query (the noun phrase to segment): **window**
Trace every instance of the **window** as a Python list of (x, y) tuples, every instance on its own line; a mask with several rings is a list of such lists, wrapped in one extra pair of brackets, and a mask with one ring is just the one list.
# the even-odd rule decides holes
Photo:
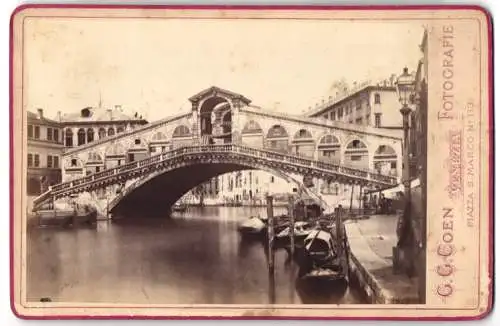
[(94, 132), (92, 128), (89, 128), (87, 131), (87, 142), (89, 143), (94, 141)]
[(328, 114), (326, 114), (322, 117), (325, 119), (328, 119), (329, 115), (328, 117)]
[(391, 169), (395, 169), (396, 167), (396, 162), (391, 162)]
[(59, 142), (59, 131), (58, 129), (54, 129), (53, 132), (53, 137), (55, 142)]
[(274, 183), (274, 176), (271, 176), (270, 181), (272, 183)]
[(375, 115), (375, 127), (380, 127), (381, 125), (381, 115), (382, 114), (378, 113), (376, 114)]
[(376, 93), (374, 96), (374, 103), (377, 104), (381, 104), (380, 95), (381, 94)]
[(134, 141), (135, 145), (140, 145), (141, 144), (141, 140), (139, 139), (135, 139), (135, 143)]
[(156, 148), (155, 147), (151, 147), (150, 150), (151, 153), (155, 153), (156, 152)]
[(65, 141), (66, 147), (73, 147), (73, 133), (71, 129), (66, 129), (65, 134)]
[(33, 138), (33, 125), (28, 125), (28, 136), (29, 138)]
[(52, 162), (53, 164), (52, 158), (54, 158), (50, 155), (47, 155), (47, 168), (52, 168)]
[(356, 124), (362, 124), (362, 118), (357, 118), (356, 120)]
[(34, 167), (39, 167), (40, 165), (40, 159), (39, 154), (34, 154)]
[(352, 156), (351, 157), (351, 161), (359, 161), (361, 160), (361, 156), (359, 155), (354, 155)]
[(161, 149), (162, 152), (165, 152), (166, 150), (166, 146), (162, 146)]
[(28, 154), (28, 160), (27, 158), (28, 164), (27, 162), (28, 167), (32, 167), (33, 165), (33, 154), (29, 153), (31, 154)]
[(334, 150), (326, 150), (322, 152), (323, 156), (326, 157), (334, 157), (336, 153), (336, 151)]
[(47, 128), (47, 139), (48, 141), (52, 141), (53, 137), (52, 131), (54, 130), (51, 128)]
[(115, 132), (113, 128), (109, 128), (108, 131), (108, 136), (114, 136)]
[(71, 165), (72, 167), (76, 167), (77, 165), (77, 160), (76, 159), (72, 159), (71, 161)]
[(40, 137), (40, 128), (39, 126), (35, 126), (34, 129), (34, 137), (35, 139), (39, 139)]
[(77, 134), (78, 140), (78, 146), (84, 145), (86, 141), (86, 134), (84, 130), (83, 129), (79, 129)]
[(53, 167), (55, 168), (59, 168), (59, 157), (57, 156), (53, 156)]

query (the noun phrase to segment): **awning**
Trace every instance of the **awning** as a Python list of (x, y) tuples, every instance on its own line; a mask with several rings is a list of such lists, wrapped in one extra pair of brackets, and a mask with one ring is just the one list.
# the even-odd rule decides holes
[[(365, 193), (368, 194), (378, 194), (379, 192), (384, 195), (385, 198), (390, 199), (396, 199), (399, 192), (404, 193), (404, 184), (399, 184), (397, 186), (380, 191), (381, 190), (375, 190), (367, 192)], [(412, 189), (416, 188), (420, 186), (420, 180), (421, 179), (418, 178), (411, 180), (410, 187)]]

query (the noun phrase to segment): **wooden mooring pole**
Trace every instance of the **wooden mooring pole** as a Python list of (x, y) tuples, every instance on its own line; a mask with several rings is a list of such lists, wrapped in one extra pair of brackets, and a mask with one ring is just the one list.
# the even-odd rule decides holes
[(268, 226), (268, 252), (269, 254), (268, 265), (270, 273), (272, 272), (274, 275), (274, 252), (273, 248), (274, 236), (274, 226), (273, 197), (271, 196), (266, 196), (267, 204)]
[(274, 304), (276, 299), (275, 296), (275, 284), (274, 261), (274, 252), (273, 248), (274, 234), (274, 227), (273, 196), (266, 196), (267, 205), (268, 225), (268, 265), (269, 287), (268, 289), (269, 301), (270, 304)]
[(349, 215), (352, 216), (352, 208), (353, 204), (354, 188), (354, 181), (352, 184), (351, 191), (350, 202)]
[(294, 257), (295, 249), (295, 216), (294, 203), (294, 199), (293, 195), (289, 195), (289, 204), (290, 224), (290, 253), (291, 257)]

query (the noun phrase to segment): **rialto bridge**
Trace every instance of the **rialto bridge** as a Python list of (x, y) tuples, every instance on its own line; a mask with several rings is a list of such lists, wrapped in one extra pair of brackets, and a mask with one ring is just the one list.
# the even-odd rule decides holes
[(281, 177), (297, 180), (299, 176), (311, 176), (315, 182), (335, 182), (371, 188), (375, 187), (384, 188), (399, 183), (402, 169), (402, 132), (398, 130), (389, 130), (290, 115), (267, 110), (251, 105), (251, 101), (243, 95), (215, 87), (211, 87), (191, 97), (192, 109), (188, 112), (167, 118), (68, 150), (62, 157), (62, 184), (50, 186), (49, 190), (34, 200), (34, 210), (41, 208), (49, 201), (89, 193), (97, 202), (106, 197), (105, 210), (117, 211), (148, 207), (162, 208), (171, 206), (185, 193), (199, 184), (224, 173), (247, 169), (265, 170)]

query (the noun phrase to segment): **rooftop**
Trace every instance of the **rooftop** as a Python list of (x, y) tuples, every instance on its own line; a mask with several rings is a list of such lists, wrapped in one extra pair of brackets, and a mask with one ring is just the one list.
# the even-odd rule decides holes
[(366, 81), (362, 83), (355, 83), (352, 87), (348, 88), (347, 85), (342, 89), (338, 89), (340, 90), (333, 96), (329, 96), (327, 100), (323, 99), (321, 103), (316, 103), (315, 107), (310, 107), (304, 114), (305, 116), (310, 117), (320, 114), (327, 109), (334, 105), (352, 97), (363, 91), (373, 88), (374, 89), (378, 89), (395, 90), (395, 83), (397, 79), (395, 73), (388, 78), (377, 82), (370, 81)]
[(86, 122), (97, 122), (120, 121), (146, 121), (137, 111), (134, 115), (130, 115), (126, 113), (124, 113), (122, 107), (117, 105), (112, 108), (96, 107), (86, 107), (76, 112), (62, 114), (58, 111), (58, 117), (55, 119), (63, 123)]
[(27, 111), (27, 117), (29, 122), (34, 122), (32, 121), (37, 120), (41, 123), (45, 123), (47, 124), (58, 125), (59, 123), (60, 122), (44, 117), (43, 113), (43, 109), (38, 109), (38, 113), (30, 112), (32, 111)]

